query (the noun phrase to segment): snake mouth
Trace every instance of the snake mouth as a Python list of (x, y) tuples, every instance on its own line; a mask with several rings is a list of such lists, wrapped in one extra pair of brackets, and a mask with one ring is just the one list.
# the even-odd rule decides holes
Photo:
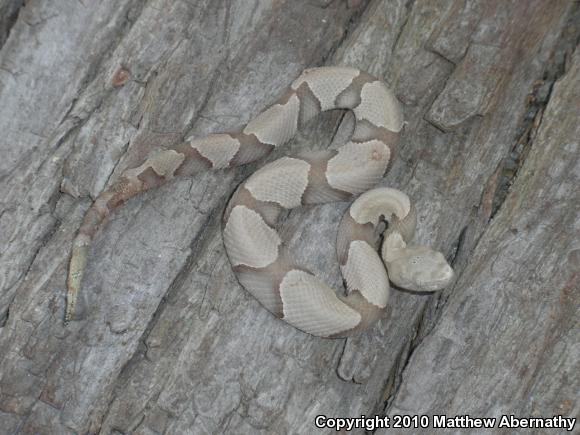
[(419, 287), (425, 291), (436, 291), (441, 290), (449, 286), (453, 279), (455, 275), (453, 269), (447, 264), (445, 268), (441, 272), (442, 277), (435, 279), (422, 281), (418, 281)]

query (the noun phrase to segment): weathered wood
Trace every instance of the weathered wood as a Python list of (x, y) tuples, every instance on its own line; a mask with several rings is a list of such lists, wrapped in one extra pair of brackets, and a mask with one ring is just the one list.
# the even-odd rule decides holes
[[(389, 409), (389, 414), (460, 415), (497, 417), (510, 414), (520, 417), (550, 417), (558, 415), (580, 418), (580, 362), (580, 168), (580, 125), (577, 118), (580, 98), (580, 52), (576, 51), (569, 71), (555, 86), (538, 132), (533, 134), (531, 149), (506, 200), (477, 245), (452, 295), (441, 312), (438, 324), (416, 349), (403, 372), (403, 381)], [(553, 433), (545, 428), (534, 433)], [(399, 433), (399, 430), (387, 431), (380, 433)]]
[[(577, 314), (578, 232), (577, 153), (578, 67), (576, 63), (556, 89), (515, 184), (490, 225), (501, 168), (527, 127), (528, 99), (536, 81), (544, 77), (570, 15), (577, 6), (567, 0), (493, 1), (432, 0), (314, 1), (118, 1), (89, 2), (49, 0), (24, 4), (0, 52), (0, 318), (0, 426), (9, 433), (312, 433), (315, 415), (352, 416), (400, 412), (494, 413), (503, 411), (578, 414), (578, 400), (568, 392), (578, 389), (578, 340), (573, 331)], [(129, 202), (97, 237), (83, 285), (88, 307), (86, 320), (62, 326), (66, 266), (71, 240), (91, 199), (124, 169), (156, 147), (169, 146), (186, 136), (236, 128), (264, 108), (305, 67), (322, 64), (354, 65), (384, 78), (397, 92), (408, 122), (397, 160), (383, 183), (405, 190), (419, 204), (419, 242), (432, 244), (452, 257), (459, 276), (456, 286), (431, 297), (393, 291), (390, 314), (374, 330), (352, 340), (323, 340), (302, 334), (272, 317), (236, 283), (223, 250), (219, 220), (228, 195), (256, 166), (180, 180)], [(283, 224), (298, 258), (334, 286), (341, 284), (334, 254), (335, 229), (345, 203), (292, 212)], [(335, 145), (347, 136), (353, 119), (336, 112), (325, 116), (270, 159), (301, 150)], [(482, 367), (480, 375), (468, 373), (468, 367)], [(519, 349), (515, 355), (505, 353), (512, 345)], [(494, 384), (511, 376), (501, 389)], [(497, 319), (495, 331), (486, 319)], [(514, 358), (525, 353), (526, 363)]]
[(22, 6), (24, 0), (0, 0), (0, 46), (1, 48), (7, 38), (11, 28), (13, 24), (16, 20), (18, 11)]

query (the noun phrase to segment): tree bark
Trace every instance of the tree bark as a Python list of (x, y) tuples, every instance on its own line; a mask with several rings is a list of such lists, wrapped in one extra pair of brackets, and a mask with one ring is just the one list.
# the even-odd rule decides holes
[[(578, 315), (580, 310), (580, 130), (578, 118), (580, 96), (579, 3), (566, 0), (389, 0), (173, 1), (169, 0), (35, 1), (0, 0), (0, 427), (0, 433), (85, 434), (333, 433), (313, 426), (316, 415), (348, 417), (403, 414), (490, 417), (513, 414), (522, 417), (580, 416), (580, 355)], [(135, 165), (154, 148), (171, 146), (186, 137), (236, 129), (265, 108), (306, 67), (335, 64), (356, 66), (384, 79), (396, 90), (407, 122), (394, 165), (381, 183), (406, 191), (418, 206), (418, 240), (445, 252), (459, 276), (452, 287), (431, 296), (392, 291), (389, 312), (374, 329), (349, 340), (323, 340), (300, 332), (271, 316), (236, 281), (223, 250), (220, 221), (225, 203), (237, 184), (263, 163), (181, 179), (127, 202), (96, 237), (83, 283), (87, 318), (64, 327), (65, 281), (71, 242), (92, 199), (126, 168)], [(336, 288), (342, 284), (334, 252), (335, 230), (347, 203), (291, 211), (282, 226), (298, 259)], [(267, 160), (309, 149), (339, 146), (348, 136), (354, 121), (349, 114), (334, 112), (322, 115), (285, 148), (274, 152)], [(486, 433), (514, 433), (498, 427)]]

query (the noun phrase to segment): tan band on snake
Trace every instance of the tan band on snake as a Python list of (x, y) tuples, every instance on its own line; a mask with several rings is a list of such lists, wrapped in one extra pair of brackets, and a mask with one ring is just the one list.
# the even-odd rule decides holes
[[(322, 337), (343, 337), (366, 329), (379, 319), (387, 304), (389, 293), (389, 279), (396, 285), (415, 291), (433, 291), (446, 287), (453, 278), (453, 271), (441, 254), (423, 246), (406, 246), (415, 229), (416, 217), (413, 205), (405, 194), (395, 189), (379, 188), (369, 191), (384, 175), (393, 157), (394, 149), (403, 125), (403, 119), (398, 102), (392, 91), (380, 80), (355, 68), (343, 67), (324, 67), (305, 70), (276, 103), (252, 120), (238, 133), (215, 134), (199, 139), (191, 139), (171, 149), (155, 152), (140, 166), (126, 170), (115, 184), (100, 194), (88, 211), (73, 245), (67, 282), (68, 289), (65, 321), (74, 320), (76, 313), (76, 303), (91, 242), (97, 230), (111, 212), (133, 196), (162, 184), (177, 176), (189, 176), (204, 170), (234, 167), (260, 159), (292, 138), (301, 126), (324, 110), (349, 109), (355, 114), (356, 124), (351, 140), (338, 149), (305, 153), (292, 157), (283, 157), (262, 167), (241, 184), (232, 197), (224, 214), (223, 237), (228, 256), (239, 282), (273, 314), (302, 331)], [(342, 219), (337, 239), (337, 255), (346, 285), (346, 292), (336, 293), (291, 256), (284, 241), (276, 229), (276, 222), (282, 210), (306, 205), (346, 200), (363, 192)], [(383, 235), (382, 255), (377, 254), (377, 228), (386, 219), (390, 225)]]

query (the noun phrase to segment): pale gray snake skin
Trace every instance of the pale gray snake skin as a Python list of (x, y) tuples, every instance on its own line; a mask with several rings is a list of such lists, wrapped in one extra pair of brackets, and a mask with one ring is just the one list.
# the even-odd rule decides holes
[[(203, 138), (192, 138), (170, 149), (154, 152), (138, 167), (126, 170), (115, 184), (101, 193), (88, 211), (73, 244), (67, 283), (68, 288), (65, 321), (76, 319), (76, 304), (91, 242), (97, 230), (113, 210), (135, 195), (164, 183), (176, 176), (189, 176), (204, 170), (234, 167), (260, 159), (292, 138), (301, 126), (324, 110), (349, 109), (354, 113), (356, 124), (351, 139), (338, 149), (304, 153), (293, 157), (284, 157), (267, 164), (252, 174), (233, 194), (223, 216), (223, 239), (230, 262), (239, 282), (271, 313), (304, 332), (322, 337), (343, 337), (367, 329), (379, 319), (387, 305), (390, 289), (389, 280), (398, 286), (415, 291), (434, 291), (446, 287), (453, 278), (453, 271), (442, 254), (423, 246), (407, 246), (415, 230), (416, 216), (413, 204), (403, 192), (388, 188), (370, 189), (383, 177), (393, 157), (394, 149), (403, 126), (403, 119), (398, 101), (391, 90), (380, 80), (356, 68), (344, 67), (320, 67), (306, 70), (295, 80), (279, 100), (251, 121), (238, 133), (213, 134)], [(291, 256), (286, 244), (276, 229), (276, 221), (283, 210), (305, 205), (347, 200), (361, 193), (342, 219), (337, 238), (337, 256), (346, 285), (346, 292), (337, 293)], [(384, 234), (380, 256), (377, 252), (377, 227), (385, 218), (390, 224)]]

